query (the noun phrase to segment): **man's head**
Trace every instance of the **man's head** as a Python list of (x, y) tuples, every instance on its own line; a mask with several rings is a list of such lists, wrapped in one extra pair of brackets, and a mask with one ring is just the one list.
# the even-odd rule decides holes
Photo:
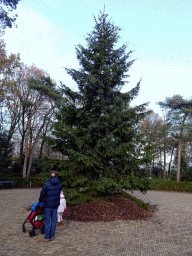
[(53, 171), (52, 173), (51, 171), (50, 178), (54, 178), (58, 176), (57, 175), (55, 171)]

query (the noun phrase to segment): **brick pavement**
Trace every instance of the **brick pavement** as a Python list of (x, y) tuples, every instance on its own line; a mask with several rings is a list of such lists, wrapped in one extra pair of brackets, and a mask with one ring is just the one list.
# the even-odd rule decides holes
[(40, 189), (8, 189), (0, 191), (0, 256), (7, 256), (11, 255), (20, 256), (28, 255), (33, 256), (43, 255), (74, 256), (114, 256), (112, 255), (143, 256), (185, 255), (187, 256), (192, 255), (192, 194), (186, 193), (155, 191), (149, 191), (144, 195), (137, 191), (132, 192), (136, 197), (152, 204), (158, 204), (159, 211), (155, 213), (154, 217), (147, 221), (123, 221), (88, 223), (69, 221), (64, 222), (64, 225), (56, 228), (56, 233), (55, 240), (45, 243), (37, 242), (41, 236), (40, 230), (35, 237), (30, 238), (28, 232), (22, 233), (22, 225), (24, 221), (30, 213), (26, 208), (39, 200)]

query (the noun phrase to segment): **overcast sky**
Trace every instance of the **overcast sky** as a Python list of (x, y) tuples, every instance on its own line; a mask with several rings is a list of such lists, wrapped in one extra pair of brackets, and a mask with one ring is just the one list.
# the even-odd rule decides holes
[(123, 92), (131, 90), (142, 77), (140, 92), (136, 99), (132, 102), (132, 106), (148, 102), (150, 102), (149, 107), (161, 115), (161, 110), (155, 103), (159, 101), (163, 101), (166, 97), (171, 97), (175, 94), (179, 94), (188, 99), (192, 97), (192, 32), (191, 28), (192, 20), (192, 0), (130, 0), (124, 1), (120, 0), (110, 1), (97, 0), (91, 1), (87, 0), (21, 0), (16, 11), (18, 15), (17, 22), (18, 28), (6, 29), (4, 37), (6, 45), (7, 53), (20, 53), (21, 59), (27, 65), (34, 65), (47, 71), (56, 82), (62, 81), (65, 85), (75, 89), (76, 87), (75, 81), (68, 75), (63, 67), (78, 69), (80, 67), (76, 58), (75, 45), (80, 44), (86, 46), (85, 36), (92, 31), (95, 24), (93, 14), (98, 18), (99, 10), (103, 11), (105, 4), (105, 13), (108, 14), (115, 26), (121, 27), (119, 46), (125, 43), (129, 43), (127, 51), (134, 50), (133, 59), (137, 59), (128, 73), (131, 77), (128, 79), (129, 83), (122, 89)]

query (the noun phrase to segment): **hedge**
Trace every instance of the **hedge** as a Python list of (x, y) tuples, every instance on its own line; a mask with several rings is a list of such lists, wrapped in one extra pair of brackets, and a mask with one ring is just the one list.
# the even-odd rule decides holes
[(0, 177), (0, 181), (13, 181), (15, 185), (16, 188), (22, 188), (26, 187), (24, 188), (30, 187), (30, 183), (31, 183), (31, 187), (42, 187), (44, 183), (42, 179), (39, 177), (29, 177), (25, 178), (21, 177)]
[[(192, 192), (192, 182), (182, 181), (178, 182), (169, 180), (170, 181), (158, 179), (152, 179), (151, 182), (152, 182), (152, 186), (151, 190), (162, 190), (177, 191), (181, 191)], [(0, 181), (13, 181), (15, 185), (16, 188), (25, 188), (30, 187), (30, 181), (31, 183), (31, 187), (42, 187), (43, 185), (47, 180), (47, 176), (43, 175), (40, 177), (29, 177), (25, 178), (21, 177), (10, 177), (3, 176), (5, 177), (0, 177)]]
[(192, 192), (192, 182), (184, 181), (176, 182), (178, 181), (165, 180), (157, 179), (153, 179), (152, 182), (152, 189), (150, 190), (166, 190), (171, 191), (188, 192)]

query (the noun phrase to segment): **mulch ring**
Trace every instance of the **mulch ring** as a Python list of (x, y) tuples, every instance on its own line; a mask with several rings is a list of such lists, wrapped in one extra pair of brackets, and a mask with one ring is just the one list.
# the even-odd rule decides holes
[(68, 220), (72, 220), (84, 222), (92, 221), (96, 222), (97, 221), (103, 221), (108, 222), (106, 221), (125, 220), (147, 220), (152, 217), (155, 212), (159, 209), (155, 206), (150, 205), (150, 211), (148, 211), (140, 207), (134, 202), (130, 199), (125, 198), (121, 197), (116, 197), (113, 202), (100, 201), (100, 202), (88, 202), (78, 205), (67, 205), (67, 212), (63, 215), (63, 219)]

